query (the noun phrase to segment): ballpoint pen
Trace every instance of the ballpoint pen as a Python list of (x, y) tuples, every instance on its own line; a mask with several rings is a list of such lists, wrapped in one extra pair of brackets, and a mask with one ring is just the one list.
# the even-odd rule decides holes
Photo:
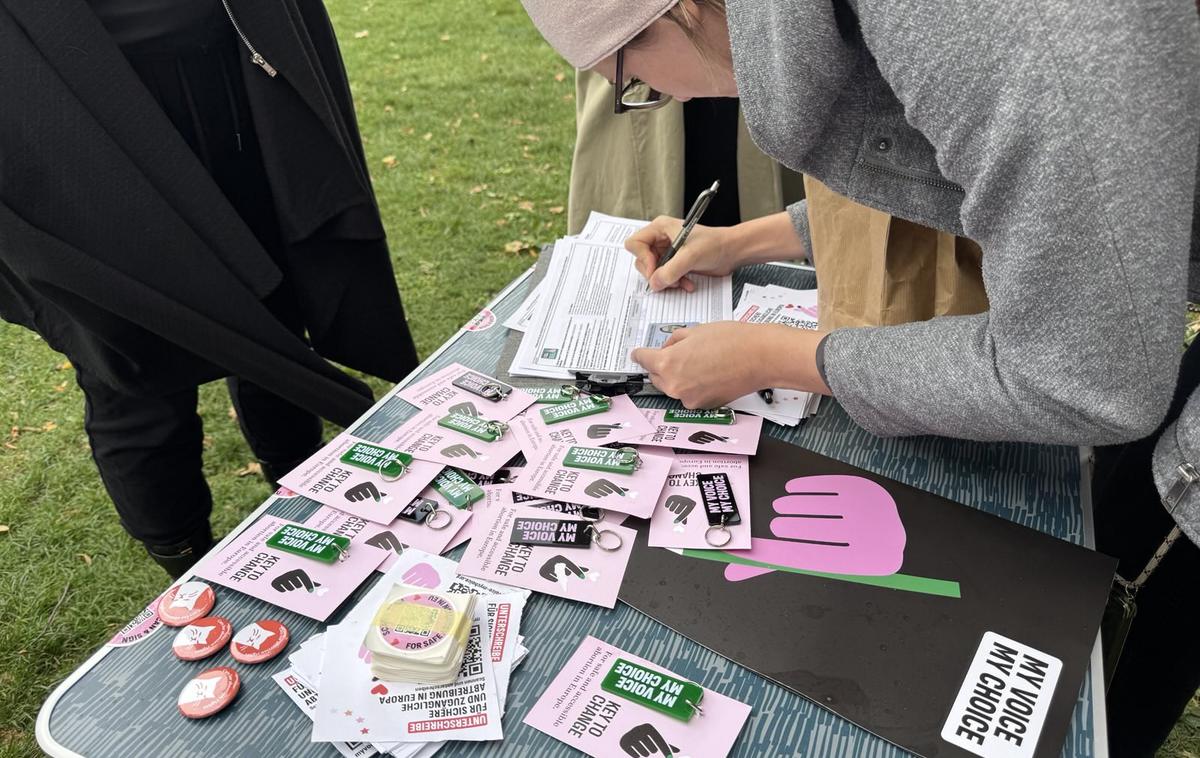
[(720, 183), (717, 179), (711, 187), (699, 194), (685, 217), (681, 230), (659, 262), (660, 267), (670, 261), (671, 259), (686, 242), (689, 235), (704, 213), (712, 199), (719, 189)]
[(767, 404), (769, 405), (773, 404), (774, 399), (773, 394), (773, 389), (768, 388), (757, 391), (758, 396)]

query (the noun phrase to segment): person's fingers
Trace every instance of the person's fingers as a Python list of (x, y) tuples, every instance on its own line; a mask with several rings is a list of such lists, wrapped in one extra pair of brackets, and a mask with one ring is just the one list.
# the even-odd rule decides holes
[(694, 265), (695, 250), (686, 244), (668, 261), (658, 266), (649, 279), (651, 290), (658, 291), (678, 286), (684, 286), (682, 282)]
[(630, 356), (633, 361), (643, 367), (650, 374), (655, 374), (661, 363), (661, 349), (643, 347), (634, 349)]
[(660, 216), (646, 226), (636, 232), (625, 241), (625, 249), (635, 256), (635, 267), (648, 280), (657, 268), (660, 255), (670, 244), (671, 238), (667, 230), (673, 225), (680, 224), (678, 220)]
[(689, 328), (685, 327), (683, 328), (677, 329), (670, 334), (667, 340), (663, 343), (662, 348), (664, 350), (680, 342), (690, 336), (691, 332)]
[(695, 291), (697, 286), (693, 280), (689, 277), (686, 276), (679, 280), (679, 286), (687, 292), (691, 293)]

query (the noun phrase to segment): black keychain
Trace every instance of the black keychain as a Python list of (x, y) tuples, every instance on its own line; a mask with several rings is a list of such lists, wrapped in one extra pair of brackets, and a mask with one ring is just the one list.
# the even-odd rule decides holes
[[(411, 501), (396, 517), (412, 523), (419, 523), (436, 530), (444, 529), (453, 522), (453, 518), (448, 512), (440, 510), (436, 501), (418, 496)], [(438, 518), (440, 513), (444, 520)]]
[(573, 548), (587, 548), (594, 544), (606, 551), (616, 551), (622, 547), (623, 541), (618, 533), (608, 530), (599, 530), (593, 522), (585, 520), (548, 518), (517, 517), (514, 521), (510, 539), (510, 544)]
[[(709, 526), (705, 534), (705, 541), (714, 547), (720, 548), (728, 544), (732, 539), (732, 534), (727, 526), (740, 524), (740, 515), (729, 477), (724, 473), (700, 473), (696, 477)], [(719, 542), (714, 540), (714, 535), (724, 536)]]
[(577, 517), (593, 521), (599, 520), (601, 515), (601, 509), (594, 506), (588, 506), (558, 501), (531, 502), (531, 507), (537, 508), (569, 516)]
[(500, 402), (509, 396), (513, 390), (512, 387), (489, 377), (473, 372), (469, 372), (452, 381), (452, 385), (483, 398), (493, 402)]

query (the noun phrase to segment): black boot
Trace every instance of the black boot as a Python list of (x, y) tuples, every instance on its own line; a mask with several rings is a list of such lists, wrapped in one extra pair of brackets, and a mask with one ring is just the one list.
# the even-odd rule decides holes
[(173, 579), (177, 579), (185, 573), (202, 557), (211, 549), (214, 543), (210, 525), (206, 524), (203, 529), (190, 536), (187, 540), (171, 545), (164, 546), (145, 544), (146, 549), (151, 558), (163, 568)]
[(301, 465), (305, 461), (323, 447), (323, 443), (315, 447), (303, 456), (289, 462), (275, 462), (259, 460), (263, 477), (274, 492), (279, 488), (279, 480)]

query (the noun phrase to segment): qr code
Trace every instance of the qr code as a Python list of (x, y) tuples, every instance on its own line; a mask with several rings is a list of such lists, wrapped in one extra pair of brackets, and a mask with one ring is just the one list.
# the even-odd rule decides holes
[(477, 594), (474, 588), (458, 580), (454, 580), (449, 586), (446, 591), (452, 594)]
[(460, 678), (482, 675), (483, 667), (481, 651), (481, 637), (479, 624), (473, 624), (469, 635), (460, 670)]

